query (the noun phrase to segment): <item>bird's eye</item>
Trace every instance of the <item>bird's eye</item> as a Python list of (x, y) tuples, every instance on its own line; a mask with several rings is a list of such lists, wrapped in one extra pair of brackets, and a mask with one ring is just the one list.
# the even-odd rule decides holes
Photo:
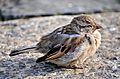
[(90, 24), (91, 22), (86, 20), (86, 23)]

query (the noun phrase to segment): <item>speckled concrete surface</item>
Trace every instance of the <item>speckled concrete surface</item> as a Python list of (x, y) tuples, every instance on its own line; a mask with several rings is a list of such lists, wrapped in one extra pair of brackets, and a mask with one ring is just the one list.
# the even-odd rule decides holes
[(58, 16), (44, 17), (40, 17), (28, 19), (22, 19), (0, 22), (0, 79), (119, 79), (120, 77), (120, 15), (119, 11), (118, 13), (111, 12), (111, 13), (91, 14), (103, 27), (104, 29), (102, 32), (102, 43), (100, 47), (97, 51), (94, 57), (87, 60), (84, 64), (84, 69), (75, 69), (77, 70), (70, 69), (66, 69), (56, 68), (56, 66), (46, 62), (39, 63), (35, 63), (36, 59), (42, 55), (39, 53), (34, 53), (32, 52), (12, 57), (9, 57), (8, 55), (12, 49), (29, 46), (36, 44), (39, 40), (41, 36), (51, 32), (52, 31), (56, 28), (66, 24), (70, 22), (73, 17), (74, 16)]

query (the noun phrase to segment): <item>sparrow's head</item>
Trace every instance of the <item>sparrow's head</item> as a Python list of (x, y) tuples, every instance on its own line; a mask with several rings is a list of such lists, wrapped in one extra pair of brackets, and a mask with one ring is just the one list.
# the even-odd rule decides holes
[(103, 28), (101, 26), (95, 22), (94, 18), (91, 17), (87, 15), (80, 15), (80, 16), (73, 18), (72, 22), (71, 20), (71, 25), (73, 25), (73, 28), (77, 28), (75, 29), (81, 32), (93, 33), (95, 30)]

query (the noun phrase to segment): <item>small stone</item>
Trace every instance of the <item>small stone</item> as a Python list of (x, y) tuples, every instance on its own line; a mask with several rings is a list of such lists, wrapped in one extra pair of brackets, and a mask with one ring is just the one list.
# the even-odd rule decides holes
[(113, 72), (116, 72), (118, 69), (117, 65), (114, 65), (112, 68)]
[(26, 67), (25, 63), (21, 62), (19, 62), (19, 68), (22, 69)]

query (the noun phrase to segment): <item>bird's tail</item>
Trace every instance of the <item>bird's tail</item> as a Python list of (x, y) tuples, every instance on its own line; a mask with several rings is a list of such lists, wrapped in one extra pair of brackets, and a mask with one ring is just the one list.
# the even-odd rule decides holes
[(23, 48), (14, 50), (13, 49), (9, 55), (10, 56), (15, 56), (16, 55), (25, 53), (30, 52), (30, 51), (35, 49), (36, 47), (37, 46), (33, 46), (31, 47)]

